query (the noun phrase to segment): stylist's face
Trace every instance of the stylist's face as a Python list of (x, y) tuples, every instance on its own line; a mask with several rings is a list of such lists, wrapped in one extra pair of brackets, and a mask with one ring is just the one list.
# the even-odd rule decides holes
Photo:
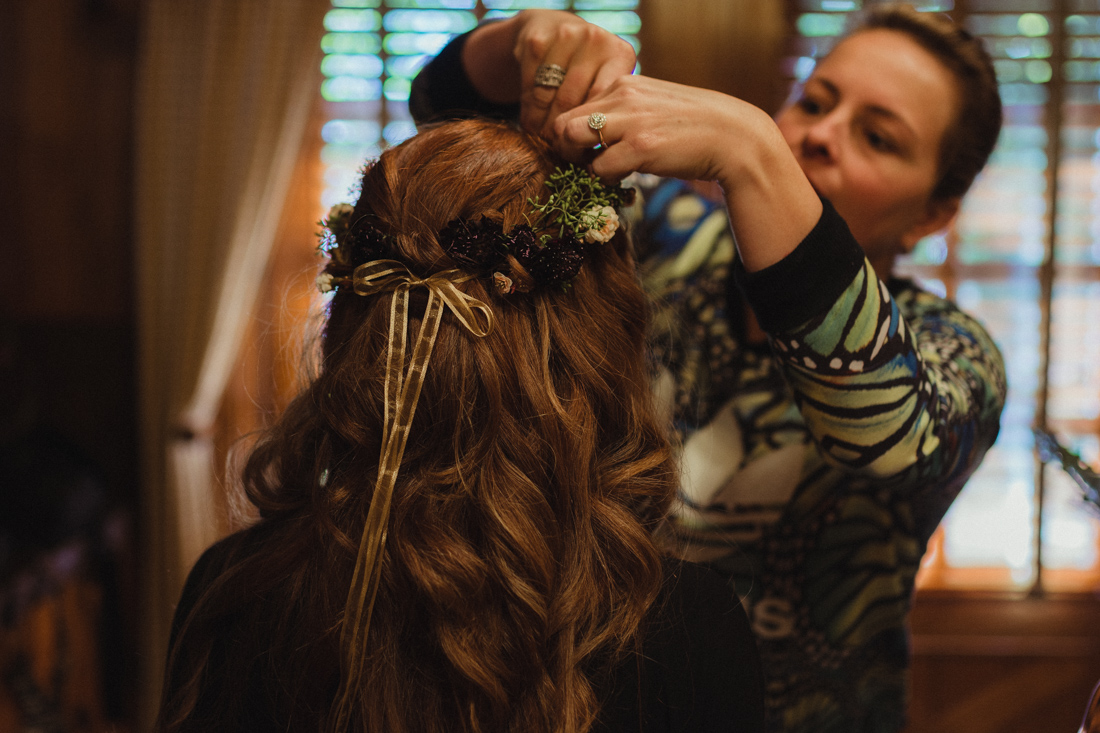
[(923, 236), (945, 227), (957, 209), (958, 200), (933, 202), (929, 197), (937, 181), (940, 145), (959, 108), (957, 85), (951, 72), (909, 37), (897, 31), (879, 29), (860, 32), (840, 43), (817, 67), (793, 102), (777, 116), (777, 124), (815, 190), (832, 202), (872, 261), (908, 250)]

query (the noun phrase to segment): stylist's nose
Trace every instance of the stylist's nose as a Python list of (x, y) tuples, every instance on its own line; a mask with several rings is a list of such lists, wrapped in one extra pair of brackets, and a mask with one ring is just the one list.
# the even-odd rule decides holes
[(839, 132), (838, 127), (839, 121), (835, 113), (817, 118), (806, 128), (801, 145), (801, 155), (807, 159), (817, 159), (830, 162), (836, 159)]

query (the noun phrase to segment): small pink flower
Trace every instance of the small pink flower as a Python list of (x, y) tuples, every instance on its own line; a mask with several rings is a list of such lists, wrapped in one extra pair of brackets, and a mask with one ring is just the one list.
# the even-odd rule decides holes
[(514, 284), (512, 279), (500, 272), (493, 272), (493, 282), (498, 294), (505, 295), (511, 294), (514, 290)]
[(582, 215), (584, 222), (589, 226), (584, 233), (584, 239), (590, 243), (606, 243), (612, 238), (619, 226), (619, 218), (613, 206), (604, 206), (591, 208)]

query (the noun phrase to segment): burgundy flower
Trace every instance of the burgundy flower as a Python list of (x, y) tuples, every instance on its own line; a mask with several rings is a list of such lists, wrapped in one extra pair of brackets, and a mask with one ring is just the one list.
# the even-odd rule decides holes
[(347, 250), (348, 264), (355, 266), (388, 256), (390, 248), (388, 244), (387, 237), (370, 218), (363, 218), (353, 224), (341, 244), (341, 249)]
[(537, 255), (541, 248), (535, 233), (528, 225), (522, 224), (513, 228), (509, 233), (504, 244), (507, 252), (526, 266)]
[(552, 241), (539, 251), (528, 267), (533, 277), (538, 281), (546, 285), (556, 285), (571, 281), (578, 273), (584, 262), (584, 255), (583, 244), (568, 232), (562, 239)]
[(477, 272), (484, 271), (490, 265), (489, 261), (493, 254), (497, 244), (503, 236), (503, 231), (500, 225), (483, 218), (477, 221), (457, 219), (450, 222), (439, 235), (439, 243), (461, 268)]

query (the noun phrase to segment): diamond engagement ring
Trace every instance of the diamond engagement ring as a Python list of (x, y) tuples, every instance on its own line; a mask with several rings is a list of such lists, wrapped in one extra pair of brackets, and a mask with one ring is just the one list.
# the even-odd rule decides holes
[(606, 115), (599, 112), (592, 112), (589, 116), (587, 121), (589, 128), (596, 132), (599, 140), (599, 145), (600, 149), (606, 149), (607, 147), (602, 134), (602, 130), (606, 123)]
[(553, 88), (557, 88), (561, 86), (564, 80), (565, 74), (565, 69), (556, 64), (542, 64), (535, 70), (534, 81), (534, 85)]

